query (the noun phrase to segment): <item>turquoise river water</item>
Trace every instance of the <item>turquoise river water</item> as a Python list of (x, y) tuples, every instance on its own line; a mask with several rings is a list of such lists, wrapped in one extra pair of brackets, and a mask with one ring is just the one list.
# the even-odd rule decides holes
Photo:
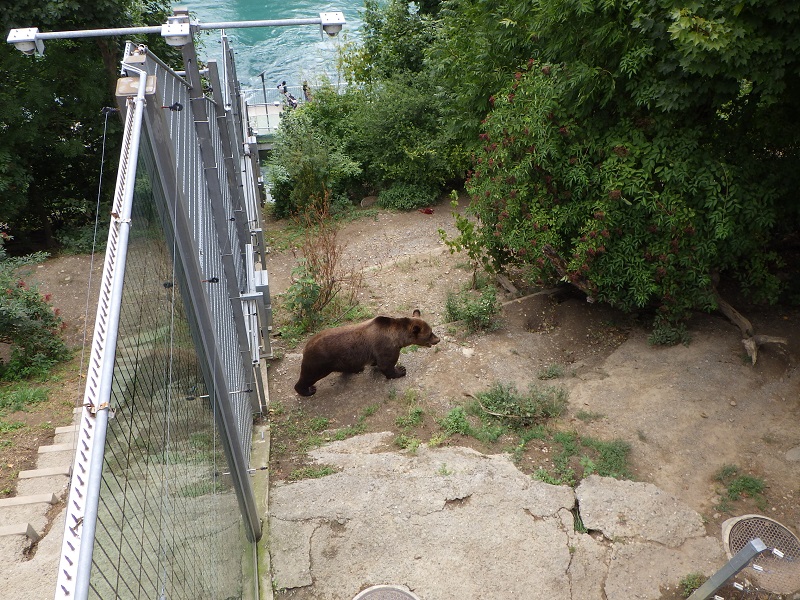
[[(342, 31), (336, 38), (321, 37), (318, 26), (313, 25), (261, 28), (231, 29), (225, 30), (235, 51), (238, 78), (245, 89), (260, 89), (262, 85), (260, 74), (264, 73), (264, 85), (271, 89), (285, 80), (289, 86), (299, 86), (304, 81), (317, 82), (322, 74), (336, 82), (336, 58), (339, 47), (348, 40), (357, 40), (360, 24), (362, 0), (340, 0), (316, 2), (312, 0), (187, 0), (173, 5), (189, 8), (191, 16), (202, 23), (218, 22), (309, 18), (318, 17), (320, 12), (339, 11), (343, 13), (347, 22)], [(219, 31), (203, 32), (200, 55), (210, 58), (219, 58)]]

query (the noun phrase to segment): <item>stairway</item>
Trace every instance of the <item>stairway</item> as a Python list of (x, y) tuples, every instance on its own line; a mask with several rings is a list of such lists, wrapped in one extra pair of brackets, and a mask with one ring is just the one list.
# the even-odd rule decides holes
[[(16, 489), (17, 496), (0, 500), (0, 556), (16, 561), (23, 560), (33, 546), (39, 542), (45, 534), (61, 537), (62, 529), (49, 524), (48, 511), (66, 497), (71, 467), (75, 451), (74, 443), (77, 437), (77, 424), (80, 417), (80, 408), (75, 408), (72, 426), (56, 427), (53, 445), (39, 446), (36, 469), (19, 472)], [(54, 572), (57, 566), (57, 562), (53, 567)]]

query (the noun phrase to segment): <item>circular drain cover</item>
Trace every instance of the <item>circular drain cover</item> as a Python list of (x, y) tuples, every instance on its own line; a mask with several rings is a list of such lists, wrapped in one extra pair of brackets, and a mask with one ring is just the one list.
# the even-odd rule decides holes
[(392, 585), (377, 585), (364, 590), (357, 595), (353, 600), (419, 600), (419, 598), (404, 587)]
[[(748, 579), (756, 583), (760, 589), (779, 594), (788, 594), (800, 591), (800, 540), (784, 526), (770, 518), (758, 515), (746, 515), (724, 521), (722, 534), (724, 547), (730, 558), (737, 553), (752, 540), (760, 538), (769, 550), (775, 549), (783, 553), (783, 558), (771, 552), (765, 552), (753, 560), (746, 570)], [(754, 569), (753, 565), (757, 565), (759, 569)]]

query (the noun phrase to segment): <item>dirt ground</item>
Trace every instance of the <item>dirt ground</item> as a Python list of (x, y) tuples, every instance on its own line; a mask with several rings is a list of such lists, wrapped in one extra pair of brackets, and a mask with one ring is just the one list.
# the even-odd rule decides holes
[[(279, 337), (272, 337), (277, 358), (269, 363), (269, 380), (273, 433), (272, 480), (285, 479), (307, 463), (299, 429), (316, 417), (330, 420), (320, 435), (331, 440), (337, 429), (349, 427), (359, 431), (395, 431), (427, 442), (442, 435), (437, 420), (495, 382), (513, 384), (522, 391), (532, 384), (561, 386), (569, 392), (569, 408), (551, 427), (605, 440), (622, 439), (631, 445), (630, 461), (634, 479), (656, 484), (704, 515), (709, 535), (719, 535), (721, 522), (733, 515), (759, 513), (774, 518), (797, 533), (800, 528), (800, 378), (795, 361), (800, 352), (800, 310), (786, 307), (759, 308), (733, 303), (752, 320), (757, 332), (788, 337), (788, 352), (766, 346), (754, 367), (746, 360), (738, 330), (719, 314), (697, 314), (690, 324), (692, 343), (669, 348), (649, 347), (646, 315), (625, 315), (603, 305), (589, 304), (576, 295), (528, 295), (537, 290), (521, 290), (517, 299), (499, 289), (498, 296), (504, 303), (500, 328), (490, 333), (467, 334), (456, 324), (445, 323), (445, 298), (469, 283), (473, 274), (464, 256), (450, 255), (437, 230), (454, 231), (450, 205), (445, 202), (435, 207), (432, 214), (379, 211), (347, 224), (340, 232), (349, 264), (364, 270), (364, 286), (360, 300), (372, 313), (403, 317), (418, 307), (442, 340), (438, 346), (400, 355), (408, 376), (391, 381), (369, 370), (353, 376), (331, 375), (317, 384), (318, 393), (310, 398), (299, 398), (292, 389), (298, 375), (303, 343), (292, 347)], [(4, 416), (4, 422), (23, 421), (30, 427), (2, 435), (0, 446), (0, 497), (12, 495), (15, 473), (32, 465), (38, 445), (47, 443), (53, 427), (69, 423), (73, 406), (80, 401), (80, 349), (73, 362), (54, 374), (50, 399), (26, 412)], [(90, 264), (88, 257), (68, 256), (51, 259), (30, 274), (65, 317), (67, 342), (78, 349), (82, 343), (89, 273), (93, 274), (91, 302), (96, 298), (103, 260)], [(726, 464), (765, 481), (764, 503), (745, 498), (719, 510), (721, 486), (714, 476)], [(268, 258), (270, 285), (280, 325), (280, 295), (290, 284), (298, 253), (276, 242)], [(519, 458), (518, 467), (525, 473), (551, 466), (553, 449), (544, 440), (533, 440)], [(469, 446), (487, 454), (509, 451), (518, 440), (505, 436), (490, 446), (464, 436), (453, 436), (440, 443)], [(399, 428), (397, 418), (407, 414), (412, 404), (423, 409), (423, 422), (412, 428)], [(285, 240), (286, 222), (266, 222), (265, 231), (276, 240)], [(536, 376), (552, 364), (564, 367), (564, 376), (543, 382)]]
[[(14, 496), (18, 471), (35, 468), (38, 448), (52, 443), (55, 428), (71, 424), (73, 407), (79, 405), (83, 397), (82, 354), (87, 306), (87, 291), (91, 274), (92, 289), (89, 295), (89, 319), (92, 326), (102, 270), (102, 255), (92, 262), (91, 257), (76, 255), (51, 258), (39, 265), (27, 267), (20, 273), (24, 280), (38, 285), (40, 292), (51, 296), (51, 305), (58, 310), (65, 322), (64, 340), (73, 351), (73, 359), (57, 366), (45, 381), (36, 381), (26, 385), (33, 388), (43, 387), (49, 390), (45, 400), (28, 406), (25, 411), (18, 411), (2, 416), (0, 421), (12, 424), (13, 430), (0, 430), (0, 498)], [(90, 333), (86, 343), (87, 350), (91, 344)]]
[[(797, 533), (800, 528), (800, 464), (795, 456), (800, 442), (800, 376), (795, 365), (800, 348), (800, 312), (796, 308), (736, 306), (752, 320), (757, 332), (788, 337), (788, 351), (766, 346), (753, 367), (743, 350), (738, 329), (719, 314), (698, 314), (690, 321), (692, 343), (668, 348), (648, 345), (648, 315), (625, 315), (606, 306), (588, 303), (577, 295), (528, 295), (536, 290), (520, 290), (520, 300), (498, 288), (498, 296), (504, 303), (501, 326), (497, 331), (469, 335), (444, 319), (447, 294), (468, 284), (472, 275), (465, 257), (450, 254), (436, 231), (454, 231), (450, 205), (442, 202), (432, 214), (378, 211), (376, 215), (347, 224), (339, 233), (348, 261), (365, 269), (362, 301), (375, 315), (404, 316), (418, 307), (442, 340), (438, 346), (400, 355), (408, 375), (392, 381), (369, 369), (358, 375), (334, 374), (317, 383), (317, 395), (304, 399), (294, 393), (303, 343), (289, 347), (277, 336), (272, 341), (279, 359), (270, 364), (270, 394), (273, 428), (272, 479), (285, 479), (307, 464), (305, 454), (310, 439), (305, 424), (329, 420), (321, 439), (333, 439), (338, 428), (354, 428), (364, 432), (391, 431), (427, 442), (443, 432), (436, 421), (497, 381), (525, 390), (532, 384), (561, 386), (569, 392), (569, 409), (551, 427), (605, 440), (621, 439), (629, 443), (633, 479), (653, 483), (684, 501), (706, 519), (709, 535), (720, 536), (720, 523), (733, 515), (757, 513), (773, 517)], [(725, 465), (735, 465), (740, 472), (764, 480), (763, 500), (746, 498), (720, 506), (723, 487), (714, 477)], [(289, 275), (299, 259), (296, 249), (274, 249), (268, 258), (274, 305), (291, 282)], [(533, 440), (519, 458), (518, 467), (526, 473), (551, 466), (552, 449), (546, 440)], [(511, 450), (518, 439), (505, 437), (490, 445), (457, 434), (443, 443), (469, 446), (487, 454)], [(412, 429), (398, 427), (397, 418), (408, 413), (410, 401), (424, 410), (423, 423)], [(536, 376), (552, 365), (563, 366), (564, 376), (543, 382)], [(264, 229), (279, 241), (285, 222), (268, 223)]]

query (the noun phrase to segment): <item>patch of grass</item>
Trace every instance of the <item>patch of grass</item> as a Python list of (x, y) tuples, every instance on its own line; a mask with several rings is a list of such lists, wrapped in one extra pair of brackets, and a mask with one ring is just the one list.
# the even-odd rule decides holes
[(604, 419), (605, 415), (601, 413), (589, 411), (581, 410), (576, 414), (576, 418), (582, 421), (587, 423), (592, 421)]
[(545, 380), (556, 379), (564, 376), (565, 372), (564, 366), (559, 364), (552, 364), (541, 370), (537, 374), (537, 378), (541, 380)]
[(338, 429), (333, 433), (332, 439), (336, 441), (341, 441), (360, 434), (366, 432), (366, 424), (363, 418), (360, 418), (356, 424)]
[(308, 429), (312, 432), (319, 432), (323, 431), (328, 428), (330, 421), (328, 418), (318, 416), (310, 419), (308, 423)]
[(498, 316), (501, 309), (496, 297), (496, 291), (494, 287), (488, 286), (479, 291), (465, 290), (458, 293), (450, 293), (447, 297), (445, 307), (446, 319), (451, 322), (459, 321), (463, 323), (467, 331), (471, 333), (479, 331), (493, 331), (499, 327)]
[(567, 392), (561, 388), (549, 387), (542, 389), (532, 386), (527, 394), (520, 394), (513, 385), (494, 383), (488, 391), (477, 393), (474, 397), (477, 404), (471, 408), (483, 419), (501, 423), (513, 429), (525, 428), (540, 424), (551, 418), (560, 416), (566, 407), (567, 399)]
[(448, 469), (446, 463), (442, 463), (440, 467), (436, 473), (442, 476), (448, 476), (453, 474), (454, 472)]
[(0, 434), (7, 433), (21, 429), (25, 427), (25, 424), (17, 422), (7, 422), (0, 420)]
[(679, 585), (680, 590), (683, 597), (687, 598), (706, 581), (706, 577), (702, 573), (694, 572), (687, 575), (680, 580)]
[(746, 497), (753, 499), (756, 505), (761, 510), (765, 510), (767, 503), (763, 495), (766, 485), (763, 479), (740, 473), (740, 469), (735, 465), (723, 465), (715, 476), (715, 480), (721, 483), (725, 488), (717, 508), (722, 512), (731, 512), (731, 503)]
[(420, 347), (417, 345), (411, 345), (405, 347), (401, 349), (401, 354), (406, 354), (418, 351)]
[(424, 415), (424, 411), (420, 406), (409, 407), (407, 414), (398, 416), (395, 420), (395, 424), (402, 429), (409, 429), (421, 425)]
[(377, 404), (373, 404), (366, 406), (362, 412), (362, 414), (365, 418), (369, 417), (373, 415), (379, 410), (380, 406)]
[(443, 418), (437, 421), (440, 426), (447, 435), (461, 434), (467, 436), (472, 433), (472, 427), (469, 423), (465, 409), (459, 406), (454, 408)]
[(291, 472), (287, 478), (291, 481), (296, 481), (304, 479), (317, 479), (336, 473), (336, 469), (327, 465), (321, 466), (308, 466), (297, 469)]
[[(632, 477), (627, 461), (631, 446), (623, 440), (603, 441), (588, 437), (580, 438), (575, 432), (555, 432), (551, 438), (553, 443), (560, 445), (560, 451), (554, 454), (552, 471), (542, 468), (538, 469), (533, 475), (538, 480), (553, 484), (574, 486), (583, 478), (592, 474), (623, 479), (628, 479)], [(580, 472), (575, 471), (580, 466)]]
[(35, 387), (25, 383), (22, 383), (11, 386), (8, 390), (0, 391), (0, 414), (6, 414), (18, 411), (25, 410), (30, 406), (46, 401), (48, 397), (49, 390), (43, 387)]

